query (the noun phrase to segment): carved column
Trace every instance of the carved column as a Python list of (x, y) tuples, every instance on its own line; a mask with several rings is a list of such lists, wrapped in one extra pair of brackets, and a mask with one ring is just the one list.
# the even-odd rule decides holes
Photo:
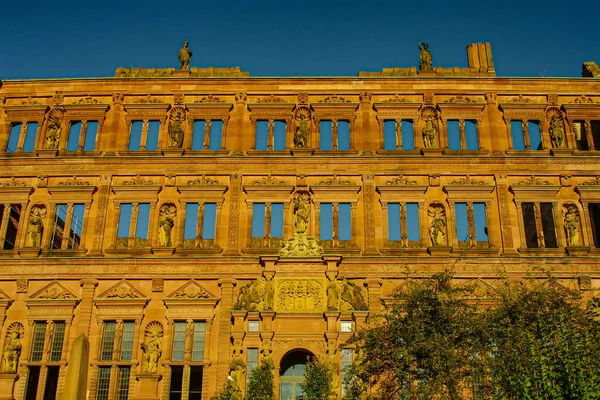
[(383, 202), (381, 203), (382, 211), (382, 215), (383, 235), (384, 244), (386, 247), (389, 246), (389, 241), (388, 212), (388, 204), (387, 202)]
[(211, 130), (212, 122), (210, 119), (206, 119), (208, 120), (205, 120), (204, 134), (203, 147), (204, 150), (208, 150), (210, 147), (210, 134)]
[(380, 313), (381, 303), (381, 281), (378, 279), (368, 279), (367, 282), (368, 298), (367, 300), (369, 308), (370, 315), (376, 315)]
[(146, 150), (146, 145), (148, 133), (149, 125), (149, 120), (145, 119), (143, 122), (141, 135), (140, 142), (140, 151), (142, 151)]
[(128, 239), (128, 248), (134, 248), (135, 246), (135, 241), (137, 224), (139, 208), (139, 204), (136, 202), (137, 203), (132, 203), (132, 213), (131, 217), (129, 234)]
[[(506, 175), (495, 175), (496, 187), (496, 191), (500, 214), (501, 234), (502, 238), (503, 252), (514, 252), (514, 248), (512, 228), (509, 206), (507, 178)], [(488, 227), (490, 223), (488, 220)], [(519, 204), (517, 208), (521, 206)]]
[(230, 208), (229, 217), (228, 240), (227, 250), (224, 255), (235, 255), (239, 254), (238, 245), (238, 232), (239, 216), (241, 185), (241, 175), (235, 174), (230, 176)]
[(332, 122), (332, 142), (331, 147), (334, 151), (338, 149), (338, 120), (336, 119), (332, 119), (331, 124)]
[(585, 132), (587, 140), (589, 150), (595, 150), (595, 146), (593, 138), (592, 131), (591, 121), (589, 120), (585, 120), (584, 125)]
[(50, 247), (54, 229), (55, 229), (56, 209), (56, 203), (50, 203), (48, 211), (48, 214), (46, 218), (46, 223), (45, 228), (43, 232), (42, 245), (41, 247), (44, 249), (48, 249)]
[(314, 143), (313, 147), (316, 149), (320, 149), (321, 147), (320, 142), (321, 138), (320, 137), (320, 119), (316, 118), (314, 118), (314, 127), (312, 135), (311, 142), (309, 143), (313, 144)]
[(590, 247), (596, 247), (593, 235), (593, 229), (591, 225), (591, 221), (589, 209), (589, 203), (586, 201), (582, 201), (582, 214), (580, 218), (582, 228), (585, 239), (586, 245)]
[(508, 149), (510, 150), (514, 150), (514, 145), (512, 135), (511, 119), (506, 119), (505, 122), (506, 132), (508, 144)]
[(264, 232), (264, 243), (263, 243), (265, 247), (270, 247), (270, 238), (271, 216), (271, 203), (265, 203), (265, 211)]
[(87, 120), (83, 120), (82, 122), (81, 120), (81, 125), (78, 143), (77, 150), (79, 153), (83, 152), (87, 134), (88, 122)]
[(463, 119), (459, 119), (459, 131), (460, 143), (460, 147), (462, 150), (466, 150), (467, 148), (466, 136), (465, 127), (465, 120)]
[[(375, 217), (374, 213), (375, 201), (375, 194), (374, 175), (362, 175), (363, 184), (364, 212), (365, 245), (364, 254), (367, 255), (374, 255), (378, 254), (376, 249), (375, 232)], [(352, 228), (354, 231), (354, 226)]]
[(72, 121), (69, 121), (63, 120), (62, 127), (62, 133), (60, 139), (59, 137), (59, 142), (58, 149), (59, 153), (64, 153), (66, 149), (68, 143), (68, 139), (71, 134), (71, 131)]
[(193, 139), (195, 132), (194, 126), (195, 122), (192, 118), (188, 118), (187, 123), (188, 121), (188, 128), (184, 136), (183, 143), (183, 147), (185, 151), (190, 151), (192, 148)]
[(402, 120), (400, 119), (396, 119), (396, 146), (396, 150), (401, 150), (403, 149), (402, 136)]
[(198, 214), (196, 232), (196, 247), (200, 247), (201, 242), (203, 237), (204, 212), (204, 202), (199, 202), (198, 205)]
[(538, 239), (538, 247), (541, 248), (545, 248), (545, 240), (542, 221), (540, 203), (535, 201), (534, 206), (534, 211), (536, 228)]
[(476, 238), (475, 223), (474, 218), (473, 203), (469, 201), (466, 205), (467, 211), (468, 228), (469, 236), (469, 241), (470, 247), (475, 247), (476, 245)]
[(521, 121), (525, 150), (531, 150), (531, 142), (529, 134), (528, 120), (525, 119)]
[(384, 125), (385, 121), (383, 119), (379, 119), (379, 117), (377, 121), (378, 123), (378, 127), (380, 143), (379, 148), (381, 149), (385, 149), (385, 142)]
[(401, 229), (401, 245), (404, 247), (408, 247), (408, 235), (406, 209), (407, 209), (405, 201), (399, 204), (400, 208), (400, 217), (399, 222)]
[(424, 200), (418, 202), (419, 227), (420, 233), (420, 247), (427, 247), (429, 239), (428, 231), (429, 231), (428, 221), (427, 208), (425, 204)]
[(179, 247), (183, 248), (184, 240), (185, 227), (185, 223), (187, 216), (187, 203), (184, 201), (180, 201), (180, 209), (178, 213), (177, 218), (178, 222), (176, 228), (176, 232), (173, 245), (175, 247)]
[[(542, 147), (544, 150), (548, 150), (552, 148), (551, 137), (550, 139), (549, 129), (549, 125), (548, 121), (542, 120), (540, 120), (539, 123), (540, 134), (540, 138), (542, 143)], [(565, 141), (564, 146), (567, 147), (572, 147), (569, 145), (567, 145), (567, 138), (565, 137)], [(567, 135), (565, 130), (565, 136), (570, 136), (568, 134)]]
[[(0, 244), (4, 244), (4, 241), (6, 236), (9, 220), (10, 213), (12, 206), (13, 205), (8, 204), (4, 204), (4, 208), (0, 228)], [(3, 249), (1, 248), (0, 248), (1, 251)]]
[(68, 203), (67, 206), (67, 211), (65, 220), (65, 224), (63, 230), (62, 240), (61, 245), (61, 249), (67, 249), (69, 244), (69, 240), (71, 232), (71, 227), (73, 216), (73, 211), (74, 207), (73, 203)]
[(19, 220), (17, 231), (17, 236), (15, 246), (17, 248), (25, 248), (26, 244), (27, 229), (26, 229), (29, 219), (30, 212), (31, 210), (27, 208), (27, 202), (23, 202), (20, 204), (21, 208), (21, 216)]
[(566, 236), (563, 223), (563, 218), (561, 210), (560, 210), (557, 202), (552, 202), (552, 207), (554, 222), (554, 227), (557, 240), (557, 244), (558, 248), (563, 248), (567, 246), (566, 240)]
[(16, 150), (18, 152), (22, 152), (23, 150), (25, 140), (28, 127), (28, 122), (24, 121), (21, 126), (19, 138)]
[(267, 146), (267, 150), (273, 150), (274, 146), (274, 121), (275, 120), (272, 119), (268, 120), (268, 131)]
[(458, 247), (458, 240), (457, 235), (456, 228), (455, 202), (450, 202), (449, 204), (446, 221), (447, 225), (448, 244), (453, 247)]
[(147, 242), (148, 246), (155, 247), (158, 245), (157, 241), (158, 232), (156, 228), (155, 230), (156, 223), (158, 219), (158, 211), (156, 206), (156, 202), (150, 202), (150, 208), (148, 226)]
[(219, 318), (219, 332), (217, 360), (217, 382), (226, 382), (229, 371), (230, 347), (230, 338), (232, 326), (230, 321), (231, 315), (231, 311), (233, 307), (233, 299), (235, 280), (229, 279), (224, 279), (219, 282), (221, 289), (221, 310)]
[(333, 203), (332, 204), (332, 247), (338, 247), (339, 241), (339, 203), (335, 202)]

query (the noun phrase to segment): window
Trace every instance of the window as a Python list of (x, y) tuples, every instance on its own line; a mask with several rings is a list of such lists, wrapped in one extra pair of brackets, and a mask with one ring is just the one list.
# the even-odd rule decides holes
[(186, 203), (186, 212), (184, 232), (184, 248), (190, 249), (199, 247), (202, 248), (210, 248), (214, 247), (214, 243), (216, 228), (217, 203)]
[(267, 120), (258, 120), (256, 123), (256, 150), (286, 150), (286, 136), (287, 126), (285, 121)]
[(93, 151), (96, 146), (96, 140), (98, 125), (98, 121), (73, 121), (70, 128), (66, 151)]
[(473, 247), (484, 246), (488, 243), (487, 228), (485, 203), (472, 203), (456, 203), (455, 208), (456, 228), (457, 240), (460, 247)]
[(588, 207), (590, 216), (592, 231), (594, 245), (596, 248), (600, 248), (600, 203), (591, 203)]
[(6, 221), (6, 226), (0, 226), (0, 235), (5, 235), (2, 239), (2, 250), (10, 250), (15, 249), (17, 237), (17, 232), (21, 215), (21, 205), (15, 204), (0, 204), (0, 215), (1, 221)]
[(460, 150), (464, 149), (469, 150), (479, 150), (477, 127), (476, 122), (468, 120), (449, 120), (447, 125), (448, 129), (448, 146), (450, 150)]
[(146, 120), (144, 121), (133, 121), (131, 125), (130, 138), (128, 150), (132, 151), (145, 150), (158, 150), (158, 139), (160, 128), (160, 121), (150, 121)]
[(283, 236), (283, 227), (284, 203), (253, 203), (252, 212), (252, 228), (251, 232), (252, 238), (252, 247), (280, 247)]
[[(129, 387), (131, 367), (130, 363), (132, 360), (134, 343), (135, 325), (135, 321), (104, 321), (103, 326), (102, 339), (100, 347), (100, 352), (98, 372), (97, 395), (97, 399), (101, 399), (108, 400), (111, 392), (117, 393), (115, 399), (120, 400), (127, 400), (129, 395)], [(111, 382), (111, 365), (102, 365), (102, 363), (120, 361), (125, 364), (116, 366), (117, 370), (115, 383)]]
[(320, 123), (320, 150), (350, 150), (351, 146), (350, 142), (351, 142), (350, 122), (347, 120), (322, 120)]
[(246, 376), (247, 380), (246, 382), (247, 384), (249, 380), (253, 369), (255, 369), (258, 365), (258, 349), (256, 348), (248, 348), (247, 351), (247, 372)]
[(333, 247), (345, 247), (350, 245), (352, 240), (352, 226), (351, 203), (320, 203), (320, 241), (330, 241)]
[(552, 203), (522, 203), (522, 211), (525, 236), (525, 243), (528, 248), (557, 248), (558, 246), (554, 222)]
[(387, 207), (388, 211), (388, 244), (392, 247), (420, 247), (419, 209), (418, 203), (388, 203)]
[(248, 321), (248, 332), (259, 332), (260, 330), (260, 322), (258, 321)]
[(30, 122), (28, 123), (13, 123), (10, 130), (8, 144), (7, 142), (6, 152), (12, 153), (17, 152), (32, 152), (35, 146), (35, 142), (38, 124), (34, 122)]
[(56, 212), (50, 245), (50, 249), (77, 249), (80, 247), (83, 230), (83, 224), (85, 208), (85, 204), (56, 204)]
[[(56, 399), (58, 384), (58, 380), (60, 369), (60, 363), (64, 362), (63, 355), (63, 350), (65, 338), (66, 321), (35, 321), (33, 328), (33, 335), (31, 348), (30, 361), (44, 363), (46, 370), (46, 378), (42, 389), (44, 394), (43, 398), (52, 400)], [(30, 366), (29, 371), (26, 389), (25, 399), (36, 399), (36, 394), (39, 389), (41, 366)]]
[[(202, 390), (202, 383), (203, 367), (200, 365), (193, 365), (194, 362), (202, 362), (204, 359), (204, 353), (206, 329), (206, 322), (189, 320), (187, 321), (175, 321), (174, 323), (172, 355), (171, 358), (173, 362), (185, 362), (190, 365), (189, 372), (189, 386), (184, 386), (183, 382), (187, 380), (183, 377), (186, 372), (183, 366), (179, 365), (171, 365), (171, 379), (169, 391), (169, 400), (180, 400), (186, 392), (189, 399), (200, 399)], [(190, 349), (192, 355), (187, 360), (185, 356), (186, 349)]]
[[(341, 379), (343, 383), (350, 367), (351, 367), (353, 359), (353, 353), (352, 349), (342, 349), (341, 352)], [(342, 385), (342, 398), (344, 395), (346, 390), (345, 385)]]
[(352, 321), (341, 321), (340, 324), (340, 332), (344, 333), (348, 333), (353, 331), (353, 325)]
[(192, 138), (192, 150), (212, 150), (214, 151), (222, 149), (223, 131), (223, 127), (224, 125), (222, 120), (212, 120), (209, 119), (205, 120), (198, 120), (194, 121), (194, 126)]
[(539, 126), (539, 122), (523, 120), (524, 121), (519, 120), (510, 122), (513, 145), (513, 149), (518, 150), (541, 150), (542, 148), (541, 135)]
[(117, 233), (117, 239), (116, 248), (139, 248), (148, 246), (148, 229), (150, 214), (150, 203), (121, 203), (120, 208), (119, 223)]
[(412, 120), (388, 120), (384, 122), (384, 150), (414, 150), (414, 141), (413, 124)]

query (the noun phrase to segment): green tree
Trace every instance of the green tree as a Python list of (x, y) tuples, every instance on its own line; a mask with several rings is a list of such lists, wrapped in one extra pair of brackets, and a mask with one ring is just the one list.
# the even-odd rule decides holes
[(235, 385), (232, 380), (228, 379), (222, 390), (218, 393), (217, 394), (217, 399), (220, 400), (242, 400), (241, 395), (238, 390), (237, 390)]
[(333, 394), (332, 382), (333, 376), (329, 364), (322, 360), (316, 357), (312, 357), (306, 365), (306, 369), (304, 377), (304, 382), (300, 384), (306, 400), (324, 400), (329, 398), (329, 396)]
[(274, 378), (273, 373), (274, 369), (273, 360), (269, 357), (265, 357), (257, 367), (253, 369), (250, 375), (247, 388), (246, 398), (250, 400), (271, 400), (275, 398)]

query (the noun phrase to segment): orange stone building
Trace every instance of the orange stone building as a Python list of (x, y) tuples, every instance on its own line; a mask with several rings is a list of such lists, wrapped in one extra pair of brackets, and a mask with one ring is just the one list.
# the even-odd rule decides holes
[[(264, 357), (273, 357), (279, 400), (299, 397), (306, 355), (324, 356), (334, 367), (336, 394), (342, 398), (341, 368), (352, 361), (352, 351), (342, 345), (405, 280), (407, 268), (416, 279), (452, 267), (458, 280), (477, 280), (482, 298), (492, 294), (499, 269), (518, 279), (541, 269), (551, 270), (561, 286), (581, 289), (590, 297), (600, 285), (600, 179), (598, 169), (600, 142), (600, 87), (593, 69), (584, 68), (585, 78), (540, 78), (496, 77), (489, 44), (468, 45), (468, 68), (389, 68), (352, 77), (251, 77), (239, 68), (143, 69), (119, 68), (114, 78), (2, 80), (0, 90), (0, 317), (0, 399), (62, 399), (73, 385), (83, 387), (87, 399), (213, 399), (229, 377), (244, 394), (248, 372)], [(69, 370), (87, 373), (86, 384), (73, 383)], [(81, 333), (89, 340), (89, 350), (73, 345)]]

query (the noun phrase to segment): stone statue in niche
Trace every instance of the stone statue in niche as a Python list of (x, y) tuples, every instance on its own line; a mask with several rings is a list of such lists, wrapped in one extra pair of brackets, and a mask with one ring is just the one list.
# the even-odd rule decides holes
[(420, 50), (419, 65), (419, 70), (422, 71), (431, 71), (433, 70), (432, 63), (432, 57), (431, 53), (428, 49), (428, 44), (423, 42), (420, 42), (418, 46), (419, 50)]
[(170, 147), (181, 148), (183, 143), (184, 133), (181, 122), (181, 112), (176, 112), (175, 120), (169, 123), (168, 131), (170, 142)]
[(274, 307), (274, 289), (272, 280), (274, 276), (268, 275), (265, 278), (265, 283), (263, 295), (263, 308), (266, 310), (272, 310)]
[(581, 238), (580, 225), (578, 213), (576, 207), (572, 205), (566, 207), (564, 218), (564, 226), (567, 238), (567, 246), (581, 246)]
[(187, 71), (189, 68), (191, 60), (192, 54), (192, 52), (188, 47), (189, 44), (188, 41), (184, 41), (182, 48), (180, 50), (178, 55), (180, 63), (180, 67), (179, 69), (183, 71)]
[(41, 239), (43, 226), (43, 222), (40, 208), (35, 206), (31, 212), (27, 231), (28, 235), (28, 240), (27, 247), (40, 247), (41, 243)]
[(308, 192), (304, 191), (298, 191), (295, 196), (293, 201), (294, 207), (294, 228), (295, 232), (290, 239), (284, 241), (278, 254), (283, 257), (310, 257), (321, 256), (323, 253), (323, 248), (316, 239), (307, 234), (309, 222), (311, 200)]
[(300, 114), (299, 119), (298, 125), (297, 125), (294, 137), (294, 146), (297, 148), (304, 148), (308, 147), (309, 136), (310, 132), (309, 121), (304, 114)]
[(46, 148), (51, 149), (57, 149), (58, 147), (59, 141), (61, 134), (62, 129), (61, 128), (59, 118), (55, 117), (49, 122), (45, 138), (46, 140)]
[(3, 352), (3, 372), (12, 374), (16, 373), (21, 349), (20, 335), (21, 327), (20, 323), (14, 323), (7, 329), (7, 334), (6, 343)]
[(327, 290), (327, 306), (328, 310), (337, 310), (338, 306), (339, 299), (339, 295), (337, 287), (337, 283), (335, 277), (331, 276), (330, 275)]
[(433, 116), (429, 115), (426, 120), (422, 133), (424, 145), (425, 148), (431, 148), (436, 147), (437, 135), (437, 128), (433, 119)]
[(309, 193), (301, 192), (294, 198), (294, 227), (296, 233), (305, 233), (308, 228), (309, 217), (310, 213), (310, 198), (308, 194)]
[(550, 127), (550, 136), (553, 149), (554, 148), (562, 148), (564, 145), (564, 132), (561, 121), (557, 116), (553, 116), (551, 120)]
[(145, 353), (144, 358), (145, 364), (145, 368), (146, 372), (151, 373), (156, 373), (158, 370), (158, 360), (162, 354), (161, 339), (161, 332), (162, 330), (159, 323), (151, 323), (147, 330), (147, 341), (141, 345), (142, 349)]
[(446, 241), (446, 224), (444, 215), (442, 207), (431, 207), (430, 210), (431, 221), (429, 229), (429, 233), (431, 241), (433, 246), (441, 246), (445, 245)]
[(168, 247), (172, 245), (171, 237), (171, 233), (173, 229), (174, 225), (174, 218), (176, 214), (176, 208), (174, 205), (166, 204), (161, 207), (159, 214), (159, 221), (158, 225), (159, 233), (159, 245)]

